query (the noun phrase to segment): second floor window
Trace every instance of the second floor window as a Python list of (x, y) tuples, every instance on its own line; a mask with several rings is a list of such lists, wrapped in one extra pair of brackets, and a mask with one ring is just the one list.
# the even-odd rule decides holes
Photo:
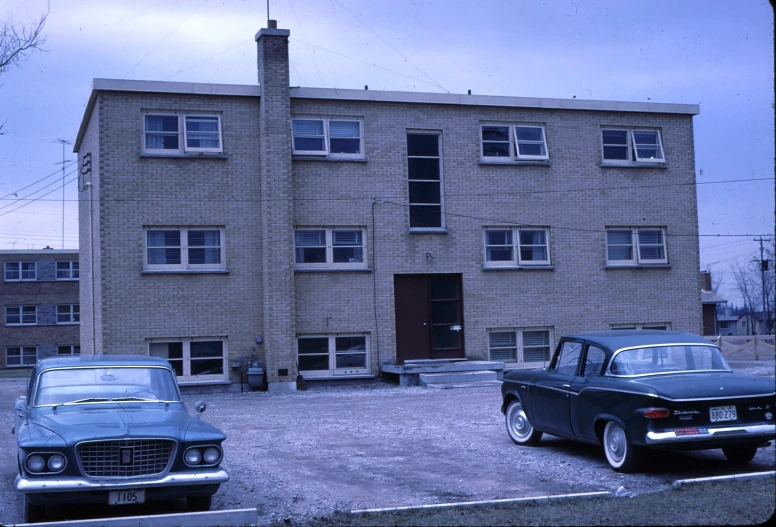
[(198, 270), (221, 269), (225, 267), (224, 258), (223, 231), (218, 228), (196, 228), (158, 229), (147, 229), (146, 234), (145, 267), (149, 270)]
[(5, 276), (4, 274), (5, 281), (33, 281), (37, 279), (37, 267), (35, 261), (25, 261), (23, 262), (5, 262)]
[(549, 234), (547, 229), (502, 228), (504, 229), (485, 229), (485, 265), (495, 267), (513, 266), (550, 265), (549, 242)]
[(548, 154), (544, 126), (524, 124), (514, 125), (490, 124), (481, 126), (481, 153), (483, 160), (492, 161), (529, 160), (548, 160)]
[(365, 234), (363, 229), (341, 228), (301, 228), (295, 230), (295, 264), (297, 268), (366, 268), (365, 247)]
[(442, 159), (441, 154), (441, 134), (432, 132), (407, 132), (408, 171), (409, 211), (409, 225), (411, 230), (440, 230), (444, 229), (443, 214)]
[(639, 129), (602, 129), (602, 163), (607, 164), (638, 164), (661, 163), (665, 162), (659, 130)]
[(628, 266), (650, 264), (668, 264), (664, 229), (657, 228), (639, 228), (631, 229), (611, 228), (606, 231), (607, 259), (607, 265), (615, 265)]
[(56, 280), (73, 280), (79, 278), (79, 263), (78, 259), (73, 261), (56, 261)]
[(57, 305), (57, 324), (76, 324), (80, 322), (80, 308), (79, 304), (64, 304), (62, 305)]
[(222, 153), (220, 116), (216, 115), (184, 114), (149, 114), (144, 115), (144, 151), (148, 153), (166, 154), (187, 153)]
[(330, 158), (364, 158), (363, 146), (362, 125), (361, 120), (349, 119), (321, 118), (323, 119), (292, 119), (293, 155), (305, 155), (326, 156)]
[(37, 306), (7, 306), (5, 310), (5, 321), (6, 325), (33, 325), (37, 324)]

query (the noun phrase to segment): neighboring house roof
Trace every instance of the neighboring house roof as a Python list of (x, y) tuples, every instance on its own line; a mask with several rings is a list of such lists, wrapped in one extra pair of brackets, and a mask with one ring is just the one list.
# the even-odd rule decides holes
[(774, 315), (770, 313), (765, 314), (765, 313), (761, 311), (756, 311), (758, 312), (754, 312), (747, 314), (743, 314), (737, 317), (737, 321), (743, 318), (754, 319), (758, 321), (763, 321), (767, 320), (772, 319)]
[(710, 291), (701, 290), (701, 296), (702, 304), (716, 304), (727, 303), (727, 300), (721, 297)]
[(718, 315), (718, 321), (721, 322), (731, 322), (739, 320), (739, 316), (733, 315)]
[(55, 255), (69, 254), (78, 255), (79, 253), (79, 249), (49, 249), (8, 250), (0, 250), (0, 255), (28, 255), (33, 256), (50, 254)]
[[(689, 104), (613, 101), (502, 96), (369, 90), (325, 88), (291, 87), (288, 92), (292, 99), (315, 99), (394, 103), (402, 103), (529, 108), (538, 109), (604, 111), (695, 115), (700, 113), (699, 104)], [(74, 145), (74, 152), (78, 152), (98, 93), (102, 91), (152, 93), (164, 93), (253, 97), (259, 97), (260, 91), (258, 85), (245, 85), (198, 83), (94, 78), (92, 89)]]

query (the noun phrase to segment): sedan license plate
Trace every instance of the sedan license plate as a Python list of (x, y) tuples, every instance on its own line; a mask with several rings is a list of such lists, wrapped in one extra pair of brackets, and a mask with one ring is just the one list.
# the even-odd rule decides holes
[(735, 406), (723, 406), (719, 407), (710, 407), (710, 421), (714, 422), (733, 421), (737, 419), (737, 414)]
[(113, 505), (140, 504), (145, 502), (145, 490), (122, 490), (120, 491), (109, 491), (108, 504)]

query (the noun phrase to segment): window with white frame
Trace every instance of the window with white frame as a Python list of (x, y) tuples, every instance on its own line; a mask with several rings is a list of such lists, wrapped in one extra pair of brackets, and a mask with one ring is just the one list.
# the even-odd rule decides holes
[(297, 268), (366, 268), (365, 246), (365, 232), (363, 228), (295, 228), (295, 264)]
[(61, 304), (57, 306), (57, 324), (78, 324), (80, 321), (80, 308), (79, 304)]
[(337, 118), (294, 118), (292, 122), (292, 152), (296, 155), (303, 155), (326, 156), (330, 158), (364, 158), (363, 146), (362, 121), (357, 119)]
[(635, 323), (633, 324), (611, 324), (610, 327), (611, 330), (670, 330), (672, 324), (668, 323)]
[(16, 346), (14, 347), (5, 347), (6, 356), (5, 359), (5, 364), (7, 368), (33, 366), (37, 359), (37, 346)]
[(225, 268), (224, 257), (223, 229), (208, 227), (190, 228), (147, 228), (145, 235), (145, 269), (150, 270), (212, 270)]
[(616, 266), (627, 266), (657, 264), (667, 264), (666, 236), (663, 228), (608, 228), (606, 232), (607, 260), (607, 265)]
[(411, 230), (444, 230), (444, 207), (442, 177), (441, 134), (437, 132), (407, 132), (409, 212), (409, 225)]
[(79, 263), (78, 259), (73, 261), (56, 261), (56, 280), (77, 280), (79, 277)]
[(369, 359), (368, 336), (361, 334), (353, 335), (322, 335), (297, 337), (297, 356), (300, 373), (309, 378), (322, 377), (331, 377), (361, 374), (367, 374), (370, 370)]
[(522, 367), (531, 367), (540, 366), (549, 362), (551, 357), (553, 331), (549, 328), (519, 328), (517, 329), (494, 329), (488, 331), (488, 351), (490, 360), (503, 362), (507, 365)]
[(37, 306), (31, 305), (25, 306), (6, 306), (5, 311), (5, 322), (7, 326), (14, 325), (37, 325)]
[(176, 373), (178, 380), (182, 382), (202, 382), (227, 380), (227, 373), (226, 363), (227, 357), (226, 340), (219, 338), (206, 338), (165, 339), (155, 339), (149, 342), (149, 356), (160, 357), (169, 361)]
[(189, 114), (145, 113), (144, 118), (144, 137), (143, 144), (145, 153), (168, 154), (195, 153), (221, 153), (222, 149), (220, 116), (207, 114)]
[(5, 281), (33, 281), (37, 279), (37, 267), (35, 261), (23, 261), (21, 262), (5, 262)]
[(659, 130), (653, 129), (602, 128), (602, 161), (606, 164), (616, 164), (661, 163), (665, 162), (661, 138)]
[(481, 129), (481, 154), (483, 160), (490, 161), (533, 160), (545, 160), (549, 159), (544, 126), (533, 124), (518, 124), (514, 125), (502, 124), (482, 124)]
[(484, 231), (485, 239), (485, 265), (491, 267), (504, 267), (523, 266), (550, 265), (549, 240), (549, 230), (533, 228), (489, 228)]
[(57, 348), (57, 356), (80, 356), (80, 345), (59, 345)]

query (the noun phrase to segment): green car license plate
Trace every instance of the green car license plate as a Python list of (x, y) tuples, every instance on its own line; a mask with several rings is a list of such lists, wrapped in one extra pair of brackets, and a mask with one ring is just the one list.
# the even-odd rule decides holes
[(121, 490), (119, 491), (109, 491), (108, 504), (113, 505), (140, 504), (145, 502), (145, 490)]
[(716, 422), (733, 421), (737, 419), (737, 414), (735, 406), (722, 406), (718, 407), (710, 407), (710, 422)]

